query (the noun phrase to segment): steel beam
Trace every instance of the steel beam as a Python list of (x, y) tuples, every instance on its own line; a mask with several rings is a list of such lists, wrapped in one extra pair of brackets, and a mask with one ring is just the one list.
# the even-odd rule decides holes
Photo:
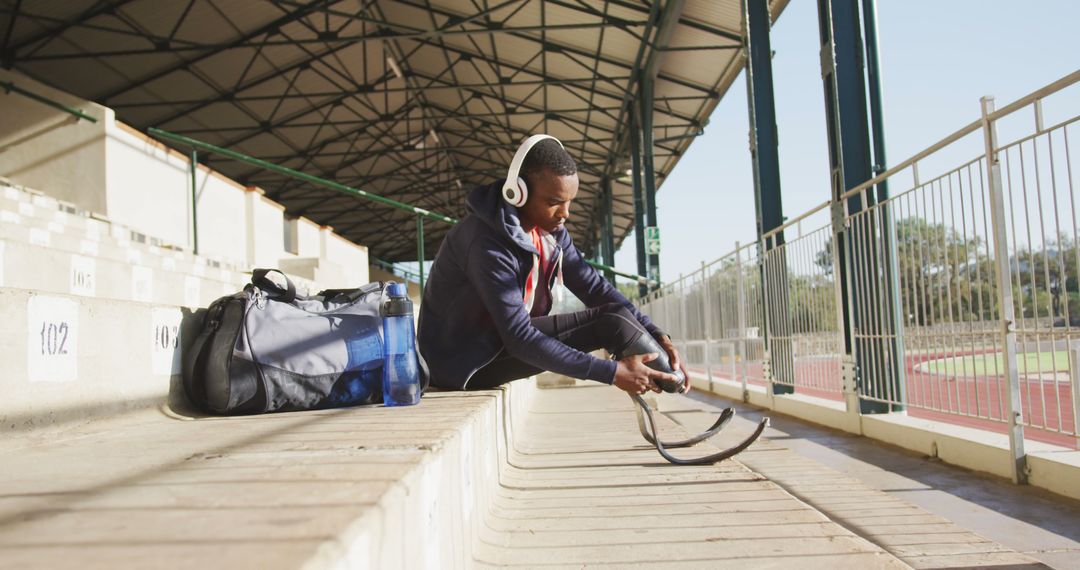
[(424, 270), (425, 255), (424, 242), (424, 220), (423, 216), (417, 215), (416, 220), (417, 236), (416, 240), (417, 250), (417, 258), (419, 277), (419, 284), (422, 296), (425, 283)]
[[(424, 39), (456, 35), (515, 33), (547, 31), (560, 31), (601, 28), (606, 27), (621, 27), (599, 23), (570, 23), (544, 26), (522, 26), (499, 28), (482, 28), (395, 34), (380, 33), (357, 35), (336, 35), (332, 37), (286, 38), (280, 40), (235, 42), (215, 44), (194, 44), (170, 46), (168, 51), (179, 54), (195, 53), (202, 54), (216, 54), (228, 49), (246, 49), (256, 47), (291, 46), (310, 44), (326, 45), (337, 44), (352, 44), (368, 42), (381, 42), (394, 39), (416, 41)], [(149, 48), (87, 52), (72, 52), (43, 55), (22, 58), (22, 61), (58, 61), (99, 57), (143, 56), (160, 54), (161, 50), (155, 46)], [(629, 26), (644, 26), (644, 22), (631, 22)], [(722, 49), (730, 46), (716, 46), (712, 49)]]
[[(629, 130), (631, 151), (631, 172), (634, 207), (634, 226), (637, 260), (637, 270), (639, 275), (649, 276), (647, 259), (645, 249), (645, 207), (642, 184), (641, 145), (641, 135), (637, 124), (636, 113), (631, 115)], [(647, 296), (650, 288), (644, 284), (639, 284), (639, 295), (642, 299)]]
[[(882, 228), (880, 250), (883, 254), (884, 281), (886, 288), (883, 306), (885, 310), (882, 323), (892, 335), (888, 348), (892, 352), (888, 371), (894, 379), (892, 384), (898, 401), (906, 403), (906, 362), (903, 321), (903, 313), (900, 289), (900, 276), (894, 215), (891, 211), (893, 204), (887, 202), (889, 195), (887, 178), (876, 185), (876, 199), (878, 203), (878, 220)], [(876, 16), (876, 0), (862, 0), (863, 21), (868, 79), (869, 106), (874, 157), (872, 170), (876, 177), (888, 168), (885, 146), (883, 107), (881, 93), (881, 69), (879, 57)]]
[(191, 202), (192, 239), (193, 247), (193, 254), (198, 256), (200, 252), (198, 234), (198, 191), (197, 182), (198, 160), (198, 150), (192, 149), (190, 153)]
[[(505, 87), (508, 83), (501, 81), (490, 81), (459, 84), (433, 84), (399, 87), (375, 87), (384, 83), (365, 84), (351, 91), (334, 90), (328, 91), (249, 95), (237, 94), (231, 100), (238, 103), (298, 99), (323, 99), (332, 100), (343, 95), (350, 96), (369, 96), (393, 93), (426, 92), (440, 90), (457, 90), (463, 88), (477, 89)], [(115, 109), (127, 109), (185, 105), (192, 105), (202, 102), (201, 98), (187, 100), (159, 100), (153, 101), (119, 102), (109, 106)], [(595, 79), (587, 77), (561, 79), (557, 78), (541, 78), (529, 80), (514, 80), (512, 85), (516, 87), (528, 85), (573, 85), (592, 90), (584, 86)], [(621, 82), (629, 81), (629, 76), (610, 77), (611, 81)], [(570, 109), (565, 112), (587, 112), (592, 107), (584, 107), (580, 109)], [(603, 107), (604, 110), (616, 111), (619, 107)], [(685, 99), (671, 97), (664, 100), (678, 100)], [(527, 70), (523, 72), (532, 75), (537, 74)], [(689, 121), (683, 117), (676, 117)]]
[[(767, 0), (742, 0), (743, 22), (746, 39), (746, 83), (750, 132), (749, 136), (753, 175), (757, 235), (766, 252), (780, 247), (785, 243), (782, 230), (764, 240), (763, 236), (784, 224), (778, 150), (778, 136), (775, 110), (770, 37), (771, 20)], [(791, 338), (784, 333), (791, 330), (786, 256), (782, 249), (766, 264), (762, 264), (761, 271), (770, 273), (762, 279), (769, 284), (770, 301), (765, 323), (765, 339), (768, 346), (772, 377), (781, 382), (771, 382), (773, 394), (794, 393), (794, 357)]]
[[(611, 180), (608, 176), (602, 179), (603, 193), (603, 198), (601, 206), (602, 223), (601, 234), (601, 240), (603, 257), (602, 262), (608, 266), (615, 266), (614, 257), (615, 253), (613, 223), (613, 190)], [(613, 284), (615, 283), (615, 274), (611, 272), (606, 272), (607, 279)]]
[[(177, 71), (188, 69), (193, 65), (217, 54), (231, 46), (226, 45), (222, 49), (180, 61), (174, 64), (147, 74), (119, 89), (100, 95), (95, 99), (106, 103), (110, 99), (133, 89), (147, 84)], [(258, 28), (239, 37), (232, 43), (238, 46), (262, 35), (267, 35), (279, 29), (280, 27), (305, 17), (320, 7), (326, 4), (329, 0), (320, 0), (307, 5), (301, 6)]]
[[(640, 83), (641, 91), (638, 99), (641, 124), (641, 153), (644, 194), (647, 215), (646, 226), (658, 227), (656, 193), (657, 189), (653, 156), (652, 115), (652, 105), (653, 81), (651, 77), (645, 76)], [(648, 277), (657, 282), (661, 281), (658, 254), (648, 254)]]
[[(854, 359), (857, 395), (899, 393), (898, 378), (878, 363), (900, 364), (879, 331), (869, 331), (872, 325), (869, 311), (881, 311), (888, 295), (869, 280), (861, 286), (859, 280), (877, 274), (881, 260), (875, 255), (877, 230), (875, 216), (868, 216), (857, 224), (847, 224), (844, 218), (857, 214), (874, 202), (874, 194), (864, 194), (869, 204), (864, 204), (863, 195), (855, 194), (842, 203), (841, 197), (846, 191), (872, 178), (872, 166), (866, 88), (861, 49), (862, 43), (858, 0), (818, 0), (822, 71), (825, 98), (833, 201), (833, 238), (836, 242), (837, 262), (845, 353)], [(860, 413), (878, 413), (903, 410), (902, 406), (872, 401), (859, 397)], [(855, 294), (856, 286), (863, 294)]]
[(42, 47), (58, 37), (70, 28), (78, 26), (101, 15), (112, 13), (134, 0), (118, 0), (110, 3), (96, 3), (90, 8), (54, 27), (38, 33), (31, 37), (23, 40), (7, 49), (11, 55), (12, 62), (18, 60), (18, 55), (20, 51), (36, 43), (41, 42), (31, 53)]

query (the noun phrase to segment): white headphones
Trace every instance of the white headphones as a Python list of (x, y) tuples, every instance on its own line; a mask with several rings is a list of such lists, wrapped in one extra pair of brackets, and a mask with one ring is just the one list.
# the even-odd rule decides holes
[(547, 139), (555, 140), (562, 147), (562, 143), (554, 137), (546, 134), (537, 134), (529, 137), (521, 144), (516, 152), (510, 165), (502, 191), (502, 195), (505, 201), (516, 207), (521, 207), (527, 202), (528, 190), (525, 180), (519, 176), (520, 169), (530, 149), (541, 141)]

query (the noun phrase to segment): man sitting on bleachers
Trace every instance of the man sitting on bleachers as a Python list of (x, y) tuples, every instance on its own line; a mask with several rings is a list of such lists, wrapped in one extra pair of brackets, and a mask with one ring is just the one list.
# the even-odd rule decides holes
[[(534, 135), (520, 145), (505, 179), (473, 190), (467, 199), (468, 215), (447, 234), (439, 250), (423, 294), (417, 337), (419, 350), (428, 363), (433, 387), (457, 390), (486, 389), (545, 371), (610, 384), (635, 395), (650, 390), (683, 391), (689, 386), (678, 353), (670, 339), (583, 259), (564, 226), (580, 183), (575, 162), (559, 141), (547, 135)], [(579, 312), (549, 316), (554, 295), (563, 284), (589, 308)], [(618, 360), (600, 359), (588, 353), (603, 348)]]

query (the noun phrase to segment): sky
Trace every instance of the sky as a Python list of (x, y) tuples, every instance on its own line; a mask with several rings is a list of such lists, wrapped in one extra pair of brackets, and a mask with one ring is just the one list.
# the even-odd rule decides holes
[[(878, 0), (878, 21), (886, 147), (889, 165), (899, 163), (976, 119), (980, 112), (980, 96), (993, 95), (999, 108), (1080, 68), (1080, 0)], [(657, 204), (662, 246), (660, 260), (662, 280), (671, 281), (733, 251), (736, 240), (746, 243), (756, 239), (745, 83), (741, 74), (715, 109), (705, 133), (696, 139), (658, 192)], [(815, 0), (792, 0), (773, 27), (771, 37), (783, 208), (790, 219), (829, 199), (827, 146)], [(923, 180), (970, 160), (979, 152), (981, 141), (972, 137), (919, 166)], [(1074, 85), (1046, 103), (1046, 125), (1075, 114), (1080, 106), (1080, 87)], [(633, 233), (615, 255), (617, 269), (637, 273)], [(1030, 113), (1022, 113), (998, 131), (1002, 141), (1034, 124), (1023, 124)]]

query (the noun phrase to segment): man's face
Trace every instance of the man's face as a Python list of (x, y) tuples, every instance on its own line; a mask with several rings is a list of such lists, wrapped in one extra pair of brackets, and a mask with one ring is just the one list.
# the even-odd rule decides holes
[(577, 174), (559, 176), (546, 169), (528, 181), (529, 194), (526, 203), (519, 210), (523, 226), (527, 231), (537, 226), (550, 233), (561, 227), (569, 217), (571, 203), (576, 197), (578, 191), (579, 179)]

